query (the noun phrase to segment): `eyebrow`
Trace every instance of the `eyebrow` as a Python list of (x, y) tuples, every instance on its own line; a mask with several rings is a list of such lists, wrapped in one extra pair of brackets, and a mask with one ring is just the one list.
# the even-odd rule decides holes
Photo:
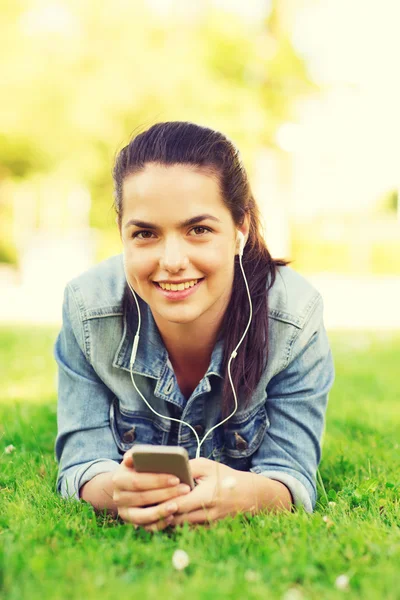
[[(206, 220), (212, 220), (221, 223), (219, 219), (209, 214), (205, 214), (196, 216), (179, 223), (178, 224), (178, 228), (184, 228), (193, 225), (197, 224), (199, 222)], [(134, 226), (147, 229), (158, 229), (157, 225), (151, 223), (133, 219), (131, 219), (125, 225), (125, 229), (131, 226)]]

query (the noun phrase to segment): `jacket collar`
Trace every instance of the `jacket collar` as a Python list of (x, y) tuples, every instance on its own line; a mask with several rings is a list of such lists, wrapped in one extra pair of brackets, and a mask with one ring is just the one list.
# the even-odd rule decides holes
[[(159, 379), (167, 364), (169, 364), (168, 354), (148, 304), (137, 295), (141, 316), (141, 326), (139, 334), (140, 337), (135, 360), (131, 373)], [(138, 318), (136, 304), (128, 298), (127, 293), (125, 293), (123, 316), (123, 330), (122, 337), (113, 361), (113, 366), (130, 372), (130, 361), (134, 339), (137, 330)], [(216, 375), (222, 378), (223, 340), (218, 340), (214, 346), (209, 367), (205, 375)]]

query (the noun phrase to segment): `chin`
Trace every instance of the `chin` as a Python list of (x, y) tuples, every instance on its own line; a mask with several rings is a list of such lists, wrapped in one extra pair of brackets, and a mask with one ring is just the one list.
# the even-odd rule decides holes
[(188, 311), (182, 310), (182, 307), (177, 307), (170, 311), (157, 311), (160, 316), (167, 321), (173, 323), (180, 324), (184, 324), (191, 323), (198, 319), (203, 313), (199, 313), (198, 311)]

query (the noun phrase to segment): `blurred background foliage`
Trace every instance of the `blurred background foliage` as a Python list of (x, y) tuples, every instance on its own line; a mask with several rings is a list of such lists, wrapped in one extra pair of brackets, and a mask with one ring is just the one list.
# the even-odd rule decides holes
[[(0, 117), (0, 181), (33, 180), (56, 173), (60, 185), (77, 180), (87, 186), (92, 197), (90, 226), (105, 232), (102, 256), (115, 237), (113, 213), (111, 169), (116, 151), (128, 142), (132, 134), (162, 120), (190, 120), (221, 129), (236, 140), (249, 164), (258, 145), (273, 145), (277, 126), (291, 115), (291, 106), (297, 95), (309, 93), (313, 88), (302, 60), (297, 56), (281, 22), (278, 1), (263, 22), (244, 27), (239, 16), (225, 11), (208, 2), (201, 2), (191, 8), (176, 8), (167, 16), (152, 2), (118, 0), (108, 3), (71, 1), (63, 4), (40, 3), (28, 0), (12, 1), (3, 0), (1, 4), (3, 48), (0, 59), (2, 78), (2, 109)], [(0, 260), (13, 262), (16, 258), (10, 233), (12, 215), (5, 189), (9, 192), (11, 187), (2, 185), (1, 202), (2, 233), (0, 244)]]
[[(225, 9), (222, 3), (206, 0), (190, 3), (157, 0), (116, 0), (100, 3), (93, 0), (73, 0), (54, 2), (31, 0), (0, 0), (2, 49), (0, 60), (1, 86), (0, 139), (0, 262), (17, 263), (22, 230), (27, 219), (41, 229), (52, 223), (54, 231), (64, 231), (75, 224), (64, 217), (68, 209), (67, 191), (79, 185), (90, 193), (89, 225), (97, 231), (96, 258), (101, 259), (120, 250), (112, 206), (113, 197), (111, 171), (116, 152), (128, 142), (131, 136), (158, 121), (188, 120), (219, 129), (233, 139), (240, 149), (251, 178), (258, 151), (265, 147), (284, 155), (277, 141), (277, 131), (282, 124), (295, 118), (295, 106), (298, 101), (318, 93), (318, 86), (313, 82), (303, 58), (296, 51), (288, 31), (286, 15), (290, 2), (274, 0), (263, 18), (244, 20), (242, 15)], [(312, 269), (353, 268), (344, 239), (338, 233), (318, 246), (318, 231), (325, 226), (312, 222), (307, 226), (291, 223), (291, 253), (299, 265), (311, 265)], [(42, 196), (50, 197), (50, 203), (64, 205), (62, 217), (53, 206), (53, 215), (43, 220), (30, 206), (36, 197), (42, 202)], [(395, 214), (398, 206), (397, 192), (390, 192), (377, 205), (379, 214)], [(380, 263), (381, 248), (371, 247), (369, 269)], [(345, 232), (351, 236), (352, 228), (349, 223)], [(321, 262), (320, 249), (328, 262)]]

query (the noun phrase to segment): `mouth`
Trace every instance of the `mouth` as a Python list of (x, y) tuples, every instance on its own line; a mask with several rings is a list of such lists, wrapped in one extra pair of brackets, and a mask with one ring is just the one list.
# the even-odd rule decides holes
[(174, 284), (153, 282), (155, 286), (158, 290), (166, 299), (171, 300), (183, 300), (196, 292), (201, 285), (205, 278), (199, 278), (201, 279), (196, 279), (179, 284)]
[(203, 278), (199, 278), (201, 279), (195, 279), (182, 283), (178, 284), (170, 283), (163, 283), (155, 282), (155, 285), (166, 291), (171, 291), (175, 292), (182, 291), (195, 287)]

